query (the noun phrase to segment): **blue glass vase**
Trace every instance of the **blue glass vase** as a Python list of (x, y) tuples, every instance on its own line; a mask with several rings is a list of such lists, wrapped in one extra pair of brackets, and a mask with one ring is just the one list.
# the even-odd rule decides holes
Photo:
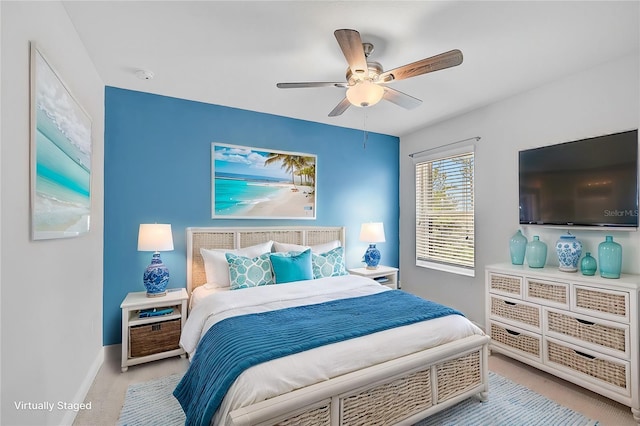
[(539, 236), (533, 236), (533, 240), (527, 244), (526, 251), (526, 256), (527, 262), (530, 268), (543, 268), (546, 262), (547, 250), (547, 245), (543, 242), (539, 240)]
[(622, 249), (621, 245), (613, 241), (613, 236), (606, 236), (605, 241), (600, 243), (598, 247), (598, 262), (600, 266), (600, 275), (604, 278), (611, 278), (616, 279), (620, 277), (622, 260)]
[(586, 276), (593, 276), (597, 269), (597, 264), (596, 259), (592, 257), (590, 252), (586, 252), (585, 257), (583, 257), (580, 263), (581, 273)]
[(582, 243), (576, 239), (574, 235), (568, 233), (564, 235), (561, 235), (559, 240), (556, 243), (556, 250), (558, 258), (560, 271), (569, 272), (576, 272), (578, 269), (579, 260), (582, 253)]
[(509, 242), (509, 246), (511, 259), (512, 264), (517, 265), (522, 265), (524, 262), (527, 243), (527, 238), (523, 235), (519, 229), (511, 238)]

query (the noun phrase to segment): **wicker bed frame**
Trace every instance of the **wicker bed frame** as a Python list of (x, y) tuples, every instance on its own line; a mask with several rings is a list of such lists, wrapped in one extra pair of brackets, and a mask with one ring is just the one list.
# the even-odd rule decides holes
[[(230, 417), (233, 425), (385, 425), (394, 424), (411, 425), (418, 421), (474, 395), (484, 401), (488, 394), (488, 367), (487, 362), (489, 337), (476, 335), (359, 370), (269, 399), (231, 412)], [(200, 248), (221, 248), (232, 249), (245, 247), (269, 241), (306, 245), (314, 245), (336, 240), (345, 243), (345, 229), (341, 227), (271, 227), (227, 228), (214, 227), (210, 228), (187, 228), (187, 279), (189, 292), (206, 282), (203, 259), (200, 255)]]

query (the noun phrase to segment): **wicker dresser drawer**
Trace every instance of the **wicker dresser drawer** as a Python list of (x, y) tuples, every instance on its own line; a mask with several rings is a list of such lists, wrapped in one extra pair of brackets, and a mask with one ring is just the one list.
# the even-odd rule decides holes
[(547, 334), (554, 334), (558, 337), (567, 340), (566, 338), (581, 346), (589, 347), (600, 351), (604, 350), (615, 356), (625, 358), (629, 358), (629, 329), (628, 325), (613, 323), (604, 323), (604, 321), (594, 321), (578, 318), (561, 311), (545, 310), (545, 325)]
[(179, 349), (179, 343), (181, 331), (181, 319), (166, 321), (150, 324), (134, 326), (130, 327), (130, 357), (140, 357), (158, 353), (175, 349)]
[(510, 323), (538, 332), (541, 330), (541, 320), (540, 307), (536, 305), (528, 304), (517, 302), (493, 295), (491, 295), (491, 316), (495, 318), (503, 319)]
[(567, 283), (548, 281), (542, 280), (535, 278), (526, 278), (526, 299), (553, 306), (569, 309), (569, 291), (570, 285)]
[(591, 381), (601, 386), (605, 386), (611, 389), (626, 395), (630, 394), (629, 380), (630, 378), (630, 363), (628, 362), (605, 356), (595, 353), (574, 349), (558, 341), (546, 339), (545, 363), (550, 365), (556, 364)]
[(629, 315), (630, 305), (628, 292), (602, 289), (577, 285), (573, 287), (574, 296), (573, 294), (573, 307), (575, 311), (601, 318), (610, 319), (617, 321), (629, 322)]
[(503, 324), (491, 322), (490, 333), (492, 339), (492, 343), (496, 343), (508, 347), (508, 349), (516, 351), (522, 354), (535, 359), (541, 362), (541, 336), (514, 329)]
[(489, 291), (493, 293), (505, 295), (517, 298), (522, 298), (522, 277), (518, 276), (494, 273), (489, 273)]

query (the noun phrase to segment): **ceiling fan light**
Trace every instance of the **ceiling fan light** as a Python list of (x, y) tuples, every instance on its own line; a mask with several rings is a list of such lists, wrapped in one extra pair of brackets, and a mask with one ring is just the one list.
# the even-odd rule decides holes
[(346, 92), (346, 96), (350, 103), (355, 106), (362, 107), (373, 106), (381, 100), (384, 94), (384, 87), (366, 80), (349, 87)]

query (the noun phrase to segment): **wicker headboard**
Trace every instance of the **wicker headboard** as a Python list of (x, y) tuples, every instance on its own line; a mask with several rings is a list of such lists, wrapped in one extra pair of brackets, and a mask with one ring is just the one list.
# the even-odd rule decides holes
[(343, 246), (345, 245), (345, 227), (241, 227), (235, 228), (213, 227), (190, 227), (186, 229), (187, 235), (187, 289), (190, 295), (192, 290), (206, 283), (206, 277), (203, 259), (200, 253), (201, 248), (235, 249), (242, 248), (270, 241), (311, 246), (336, 240), (340, 240)]

